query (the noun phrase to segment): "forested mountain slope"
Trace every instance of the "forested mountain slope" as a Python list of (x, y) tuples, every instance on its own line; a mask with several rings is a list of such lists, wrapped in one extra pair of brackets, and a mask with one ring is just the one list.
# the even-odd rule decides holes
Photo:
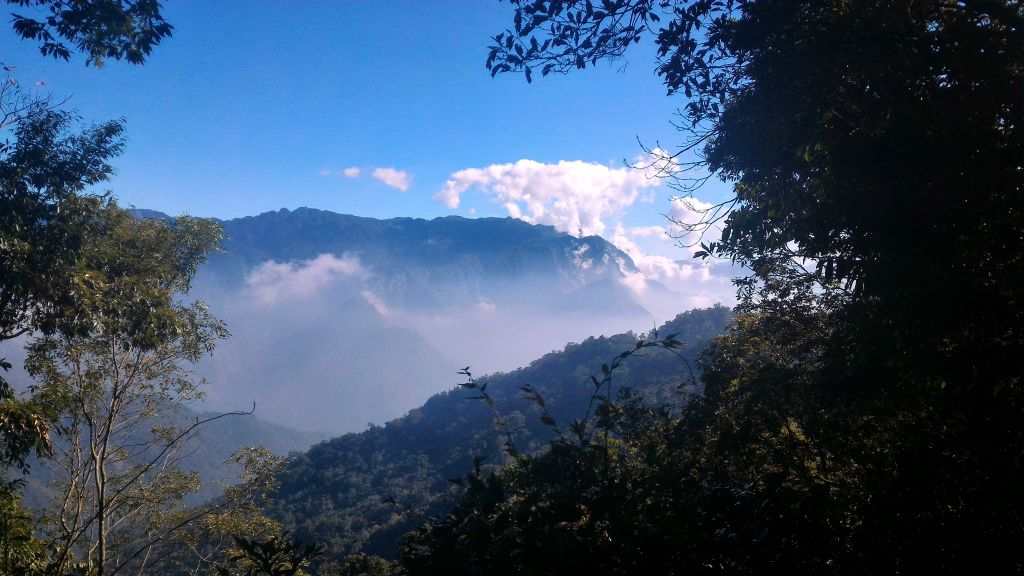
[[(472, 468), (474, 457), (486, 456), (485, 463), (498, 464), (505, 461), (503, 432), (495, 427), (495, 415), (484, 401), (470, 399), (476, 392), (457, 387), (432, 397), (421, 407), (384, 425), (326, 441), (291, 459), (270, 512), (292, 529), (298, 539), (326, 545), (328, 558), (360, 551), (390, 557), (395, 555), (399, 536), (423, 522), (427, 515), (443, 512), (454, 503), (455, 488), (449, 479), (460, 477)], [(625, 350), (632, 349), (640, 336), (628, 333), (569, 344), (561, 351), (548, 354), (521, 369), (477, 379), (494, 399), (494, 408), (509, 427), (519, 452), (540, 450), (552, 436), (552, 429), (540, 421), (537, 405), (524, 399), (520, 386), (530, 384), (545, 399), (545, 405), (564, 431), (571, 420), (582, 417), (594, 387), (590, 376), (601, 374), (601, 366)], [(656, 330), (661, 337), (674, 333), (685, 344), (678, 356), (661, 349), (629, 359), (615, 375), (614, 385), (633, 388), (651, 402), (680, 404), (696, 391), (689, 367), (708, 341), (722, 332), (732, 315), (728, 308), (717, 307), (683, 313)]]

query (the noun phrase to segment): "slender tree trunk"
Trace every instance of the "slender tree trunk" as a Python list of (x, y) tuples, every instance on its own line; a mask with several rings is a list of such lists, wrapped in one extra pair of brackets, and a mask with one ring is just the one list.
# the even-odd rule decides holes
[(96, 575), (103, 576), (106, 562), (106, 497), (105, 492), (106, 482), (105, 459), (102, 446), (97, 437), (92, 450), (94, 462), (94, 484), (96, 504), (97, 548), (96, 553), (97, 568)]

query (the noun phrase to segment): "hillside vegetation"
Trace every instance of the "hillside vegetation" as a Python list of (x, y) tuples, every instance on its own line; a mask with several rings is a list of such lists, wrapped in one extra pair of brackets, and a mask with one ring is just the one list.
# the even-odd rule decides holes
[[(320, 443), (306, 452), (290, 459), (268, 513), (292, 529), (297, 538), (325, 545), (329, 558), (360, 552), (394, 557), (400, 536), (434, 514), (443, 514), (454, 502), (459, 488), (449, 479), (458, 479), (473, 469), (474, 458), (482, 457), (490, 467), (509, 461), (503, 446), (507, 437), (495, 426), (494, 413), (485, 401), (468, 399), (477, 395), (472, 389), (457, 387), (433, 397), (422, 406), (387, 424)], [(540, 420), (539, 406), (525, 399), (521, 386), (529, 384), (543, 397), (549, 414), (564, 427), (584, 415), (594, 386), (590, 377), (601, 374), (601, 366), (625, 350), (633, 348), (640, 336), (632, 333), (589, 339), (566, 346), (564, 350), (550, 353), (519, 370), (480, 378), (494, 401), (494, 408), (511, 430), (517, 449), (525, 454), (543, 449), (556, 433)], [(628, 387), (652, 404), (682, 406), (698, 390), (689, 370), (701, 349), (728, 324), (732, 313), (725, 307), (687, 312), (656, 330), (662, 336), (675, 333), (684, 346), (673, 353), (659, 349), (629, 360), (615, 377), (615, 388)]]

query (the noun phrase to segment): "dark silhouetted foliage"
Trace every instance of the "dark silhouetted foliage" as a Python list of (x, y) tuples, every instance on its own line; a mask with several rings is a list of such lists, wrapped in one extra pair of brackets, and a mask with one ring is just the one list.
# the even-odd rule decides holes
[(1021, 269), (1024, 250), (1024, 140), (1020, 131), (1024, 16), (1020, 2), (730, 1), (515, 1), (515, 28), (498, 36), (487, 61), (493, 72), (569, 70), (617, 56), (658, 22), (659, 70), (671, 92), (687, 95), (687, 148), (702, 154), (698, 166), (733, 182), (736, 197), (705, 216), (722, 222), (722, 238), (706, 240), (697, 256), (729, 258), (751, 269), (738, 283), (741, 299), (734, 326), (703, 355), (704, 396), (667, 422), (621, 427), (620, 459), (658, 453), (635, 467), (602, 467), (599, 445), (553, 445), (546, 454), (527, 457), (494, 474), (476, 473), (455, 511), (407, 536), (400, 561), (410, 574), (461, 573), (744, 574), (1021, 573), (1024, 400), (1018, 361), (1024, 351)]
[(309, 561), (321, 554), (319, 546), (312, 544), (302, 544), (291, 539), (287, 532), (279, 536), (272, 536), (265, 540), (258, 540), (241, 537), (234, 537), (239, 552), (229, 558), (228, 564), (218, 566), (216, 572), (218, 576), (232, 576), (236, 574), (244, 576), (295, 576), (303, 574), (302, 570), (309, 565)]
[[(162, 16), (160, 3), (156, 0), (6, 0), (7, 4), (17, 6), (18, 12), (13, 13), (12, 25), (15, 32), (22, 39), (37, 42), (42, 56), (68, 60), (75, 51), (85, 54), (87, 65), (103, 66), (106, 59), (124, 60), (133, 64), (142, 64), (161, 40), (171, 36), (173, 28)], [(19, 13), (26, 9), (33, 11), (27, 15)]]

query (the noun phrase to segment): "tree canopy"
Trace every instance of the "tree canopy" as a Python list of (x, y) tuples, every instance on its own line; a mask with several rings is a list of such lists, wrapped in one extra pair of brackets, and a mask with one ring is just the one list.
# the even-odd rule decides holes
[[(104, 226), (102, 213), (110, 206), (107, 197), (90, 193), (89, 188), (108, 179), (114, 170), (109, 162), (123, 150), (123, 120), (110, 121), (76, 130), (78, 118), (48, 97), (37, 97), (23, 90), (10, 74), (14, 67), (4, 64), (4, 76), (0, 91), (0, 127), (9, 134), (0, 146), (0, 342), (36, 331), (51, 332), (60, 320), (76, 316), (80, 293), (73, 287), (76, 264), (85, 239)], [(75, 49), (88, 55), (87, 64), (102, 66), (105, 58), (122, 59), (140, 65), (162, 38), (170, 36), (172, 28), (160, 15), (160, 4), (154, 0), (6, 0), (7, 4), (31, 11), (30, 15), (12, 14), (13, 31), (23, 39), (39, 41), (41, 54), (68, 60)], [(16, 398), (7, 382), (0, 375), (0, 465), (16, 464), (24, 468), (29, 452), (46, 450), (46, 427), (35, 409)], [(0, 372), (11, 367), (0, 357)]]
[[(566, 70), (620, 55), (645, 34), (654, 34), (660, 58), (657, 68), (671, 94), (686, 95), (683, 151), (696, 151), (700, 167), (731, 183), (736, 196), (707, 212), (697, 228), (715, 219), (721, 226), (721, 238), (708, 238), (697, 255), (732, 259), (751, 272), (737, 283), (746, 302), (761, 311), (778, 310), (793, 298), (813, 297), (848, 327), (834, 333), (833, 354), (859, 354), (858, 367), (882, 365), (926, 387), (942, 387), (985, 403), (1017, 386), (1016, 360), (1024, 350), (1024, 308), (1020, 294), (1024, 253), (1024, 135), (1020, 127), (1024, 44), (1024, 12), (1018, 0), (973, 2), (785, 1), (529, 1), (515, 1), (515, 27), (495, 36), (487, 62), (493, 72)], [(878, 375), (848, 372), (842, 379), (858, 389)]]
[[(415, 575), (451, 571), (445, 553), (458, 551), (484, 570), (500, 573), (555, 573), (568, 568), (599, 573), (785, 573), (808, 574), (1019, 572), (1021, 485), (1024, 481), (1024, 398), (1017, 359), (1024, 353), (1021, 259), (1024, 248), (1024, 135), (1020, 132), (1024, 14), (1017, 0), (949, 2), (670, 0), (514, 0), (513, 27), (495, 36), (486, 63), (493, 73), (569, 72), (618, 56), (648, 35), (658, 44), (658, 70), (671, 94), (686, 97), (679, 158), (693, 152), (698, 160), (680, 163), (676, 184), (685, 196), (697, 192), (687, 167), (717, 175), (732, 185), (735, 197), (706, 211), (703, 221), (681, 224), (722, 235), (705, 238), (697, 257), (732, 259), (748, 271), (736, 281), (742, 299), (733, 328), (707, 350), (702, 361), (705, 394), (674, 421), (624, 420), (607, 429), (617, 441), (617, 467), (605, 467), (594, 444), (559, 445), (490, 477), (479, 475), (452, 514), (408, 536), (400, 567)], [(529, 543), (549, 535), (565, 553), (553, 555)]]
[[(21, 10), (12, 14), (12, 25), (16, 34), (24, 40), (37, 42), (42, 56), (68, 60), (75, 51), (86, 54), (86, 65), (102, 66), (107, 59), (124, 60), (133, 64), (142, 64), (161, 40), (171, 36), (173, 28), (162, 16), (160, 3), (156, 0), (6, 0), (7, 4), (16, 6)], [(20, 13), (24, 8), (32, 11), (27, 15)]]

